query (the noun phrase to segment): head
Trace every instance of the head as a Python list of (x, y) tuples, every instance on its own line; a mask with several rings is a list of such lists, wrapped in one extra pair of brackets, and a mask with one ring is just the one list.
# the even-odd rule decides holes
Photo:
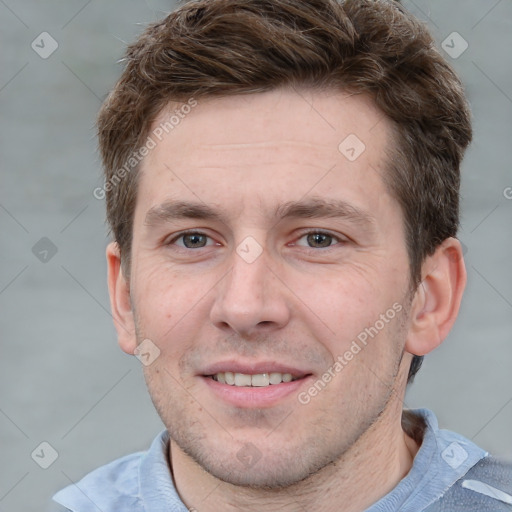
[[(399, 401), (425, 355), (443, 340), (456, 317), (466, 277), (458, 242), (460, 162), (471, 137), (469, 114), (460, 81), (438, 52), (427, 29), (395, 2), (363, 0), (199, 0), (186, 3), (163, 20), (149, 26), (128, 50), (125, 70), (101, 109), (98, 122), (100, 146), (106, 177), (107, 214), (115, 241), (108, 251), (112, 306), (122, 348), (130, 354), (147, 338), (160, 354), (145, 370), (150, 394), (173, 439), (189, 455), (214, 474), (239, 483), (269, 485), (285, 463), (298, 469), (289, 479), (294, 482), (330, 462), (333, 454), (343, 454)], [(290, 373), (298, 379), (288, 386), (304, 402), (282, 398), (246, 408), (235, 399), (211, 398), (222, 392), (210, 377), (239, 365), (260, 374), (270, 365), (279, 373)], [(251, 467), (247, 477), (235, 476), (230, 462), (249, 439), (257, 448), (265, 473)], [(287, 431), (273, 431), (287, 415), (294, 418)]]

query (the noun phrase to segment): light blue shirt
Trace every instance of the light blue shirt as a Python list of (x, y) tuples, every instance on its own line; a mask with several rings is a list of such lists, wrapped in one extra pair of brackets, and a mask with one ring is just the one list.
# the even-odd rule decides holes
[[(174, 485), (167, 459), (169, 437), (166, 430), (156, 437), (148, 451), (131, 454), (94, 470), (77, 483), (69, 486), (58, 492), (53, 499), (67, 510), (77, 512), (189, 512), (179, 497)], [(438, 428), (438, 423), (434, 413), (424, 408), (412, 411), (424, 417), (428, 427), (425, 431), (423, 441), (415, 457), (412, 468), (394, 489), (369, 508), (366, 512), (435, 512), (438, 500), (479, 461), (489, 454), (472, 442), (459, 434)]]

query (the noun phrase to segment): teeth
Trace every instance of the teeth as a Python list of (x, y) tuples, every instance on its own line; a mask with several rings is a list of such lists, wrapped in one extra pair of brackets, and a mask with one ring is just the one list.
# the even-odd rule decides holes
[(278, 384), (282, 382), (282, 374), (273, 372), (269, 374), (269, 376), (270, 384), (274, 384), (272, 385)]
[(235, 373), (235, 386), (250, 386), (252, 385), (251, 380), (251, 375), (244, 374), (240, 373)]
[(266, 374), (260, 374), (252, 375), (251, 380), (251, 385), (257, 387), (261, 387), (268, 386), (270, 383), (269, 375), (265, 373)]
[(289, 373), (281, 373), (275, 372), (259, 374), (252, 374), (254, 375), (229, 372), (220, 372), (212, 376), (213, 379), (221, 383), (242, 387), (265, 387), (271, 385), (276, 385), (282, 383), (291, 382), (295, 378)]

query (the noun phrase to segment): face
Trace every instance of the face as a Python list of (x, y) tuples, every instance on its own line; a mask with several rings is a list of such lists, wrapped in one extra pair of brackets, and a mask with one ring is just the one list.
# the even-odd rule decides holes
[[(297, 482), (346, 454), (373, 424), (375, 428), (395, 398), (400, 362), (407, 334), (409, 270), (401, 210), (386, 188), (381, 177), (386, 171), (386, 153), (391, 144), (391, 127), (367, 98), (336, 93), (282, 90), (260, 94), (206, 100), (200, 103), (152, 149), (142, 164), (134, 222), (130, 291), (138, 342), (145, 341), (157, 359), (143, 368), (151, 397), (176, 447), (217, 478), (240, 485), (277, 487)], [(162, 113), (154, 127), (169, 119), (169, 113)]]

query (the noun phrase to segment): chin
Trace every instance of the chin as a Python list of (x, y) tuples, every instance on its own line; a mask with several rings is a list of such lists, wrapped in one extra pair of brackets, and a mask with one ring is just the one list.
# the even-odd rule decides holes
[[(184, 452), (213, 477), (232, 485), (242, 487), (272, 491), (291, 487), (307, 479), (327, 466), (333, 463), (332, 455), (323, 450), (316, 452), (310, 448), (306, 449), (298, 446), (281, 446), (280, 450), (276, 450), (275, 447), (267, 447), (262, 454), (252, 443), (240, 443), (241, 448), (235, 449), (236, 443), (232, 444), (228, 450), (219, 451), (219, 447), (199, 446), (181, 446), (177, 443)], [(318, 450), (318, 444), (314, 443)]]

